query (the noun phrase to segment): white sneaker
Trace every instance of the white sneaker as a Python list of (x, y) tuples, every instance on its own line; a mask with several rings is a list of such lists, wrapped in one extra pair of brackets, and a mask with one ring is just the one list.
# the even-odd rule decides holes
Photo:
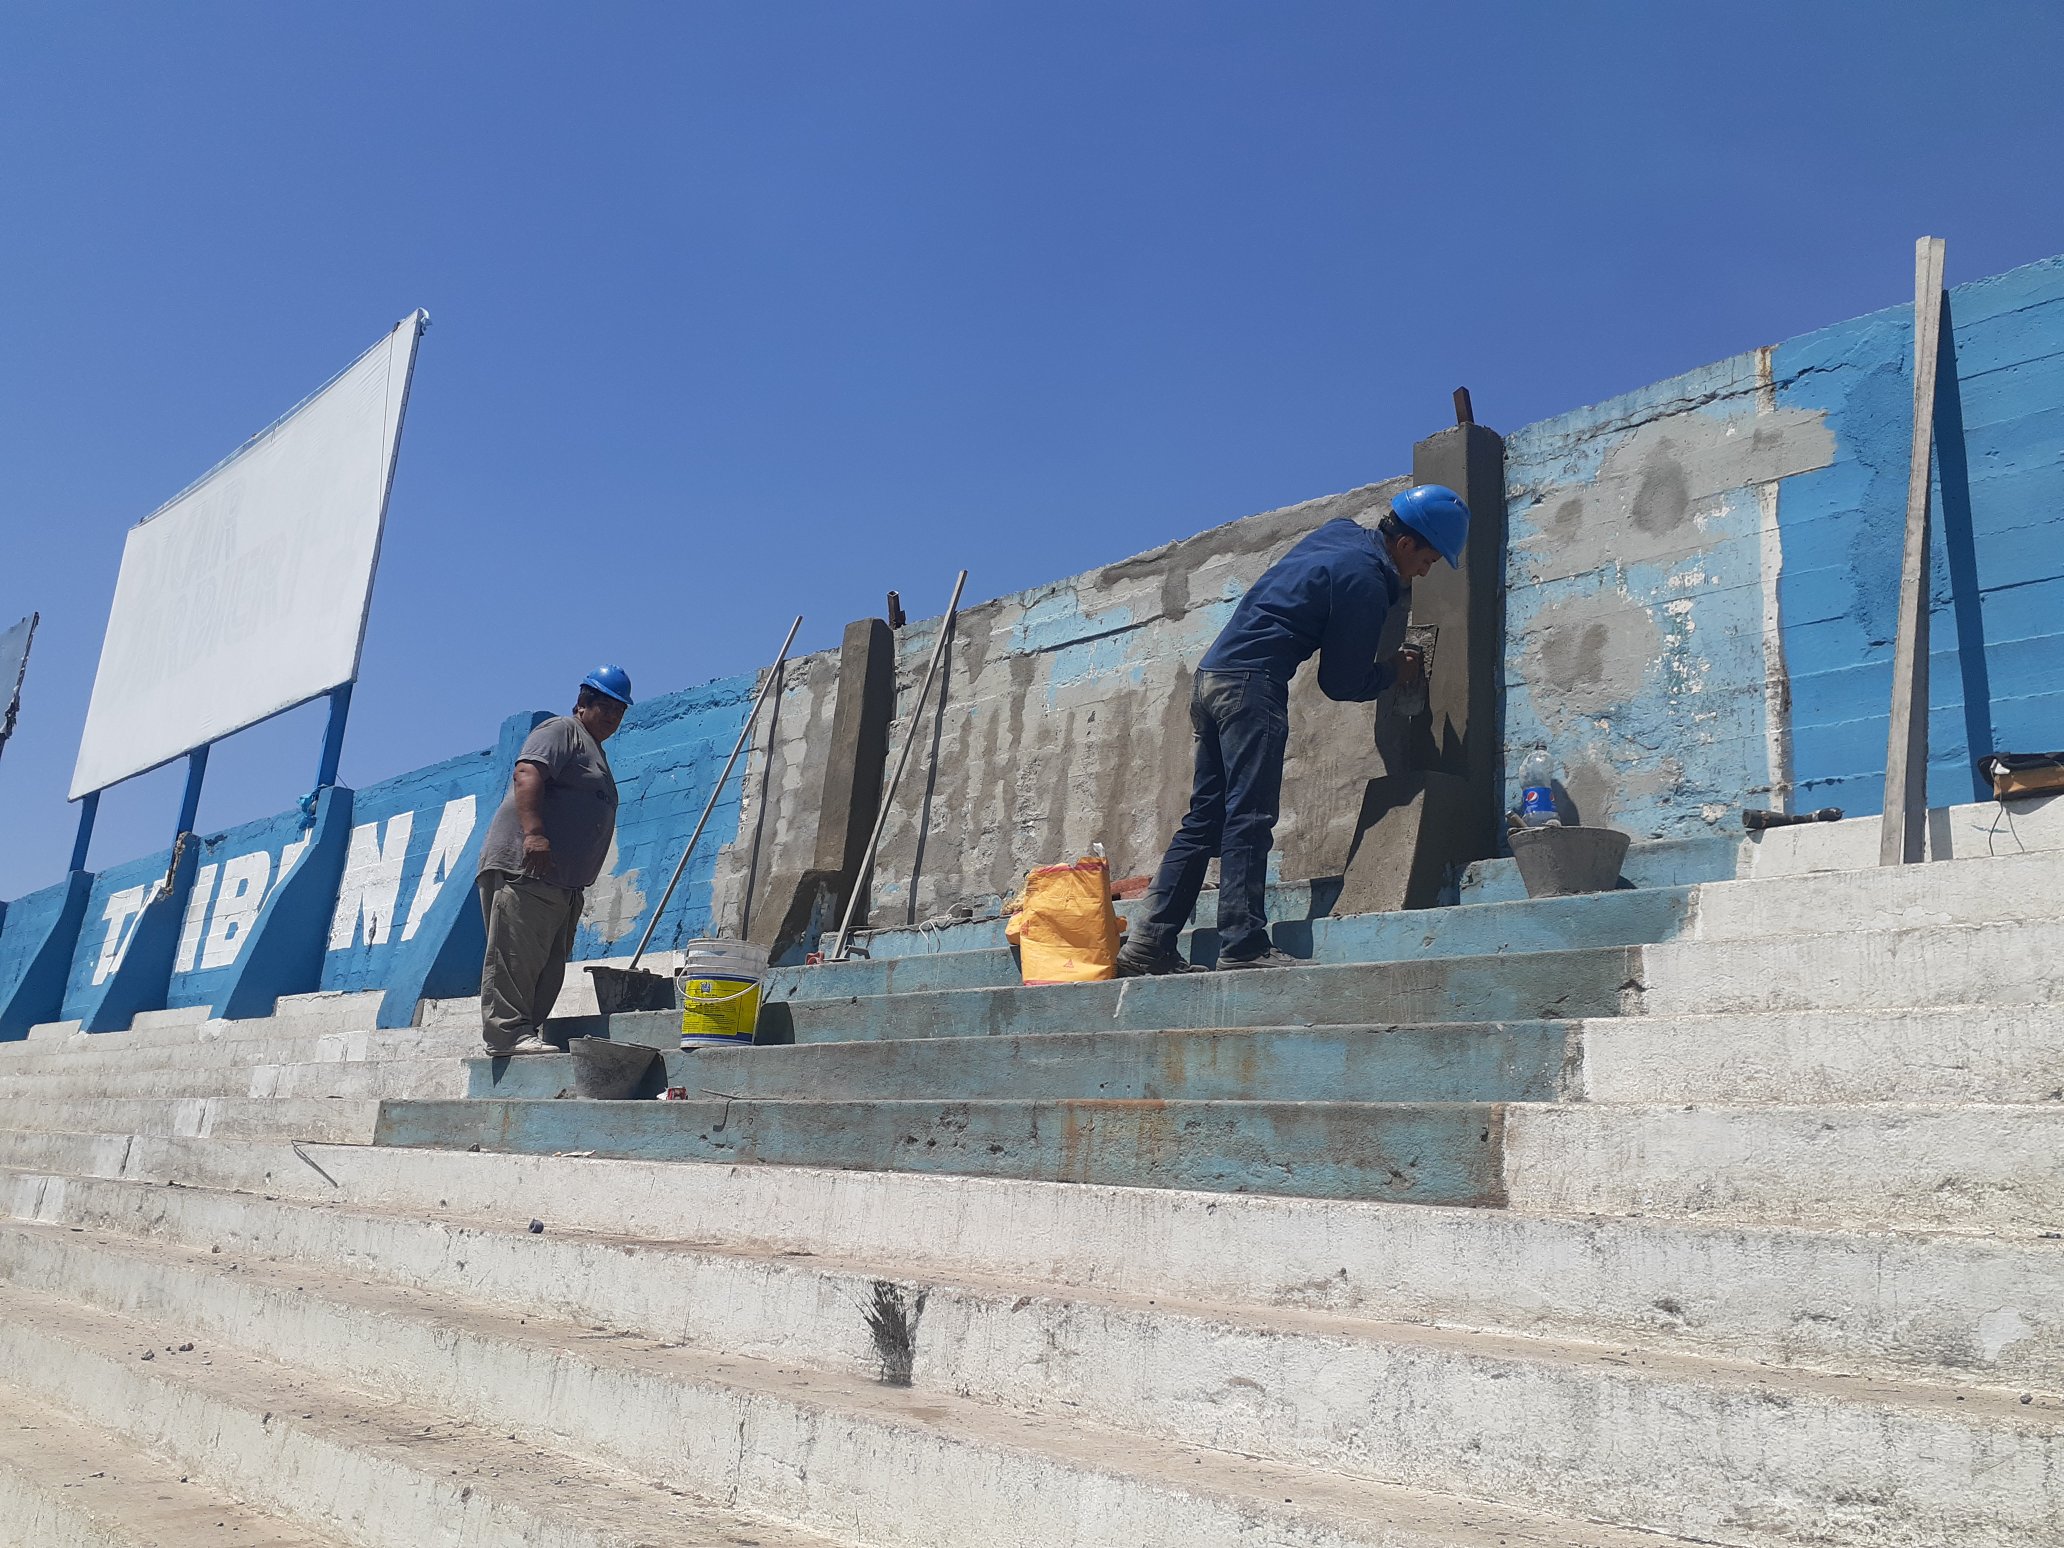
[(496, 1058), (540, 1054), (556, 1054), (563, 1051), (536, 1034), (529, 1034), (519, 1039), (508, 1048), (497, 1048), (483, 1044), (484, 1051), (488, 1056)]

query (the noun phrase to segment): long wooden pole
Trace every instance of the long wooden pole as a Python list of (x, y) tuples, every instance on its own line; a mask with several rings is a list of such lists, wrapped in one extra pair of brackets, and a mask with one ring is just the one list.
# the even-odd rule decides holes
[(1942, 238), (1923, 237), (1916, 243), (1915, 338), (1912, 438), (1881, 830), (1880, 864), (1890, 866), (1925, 859), (1928, 696), (1930, 540), (1930, 467), (1942, 312), (1945, 244)]

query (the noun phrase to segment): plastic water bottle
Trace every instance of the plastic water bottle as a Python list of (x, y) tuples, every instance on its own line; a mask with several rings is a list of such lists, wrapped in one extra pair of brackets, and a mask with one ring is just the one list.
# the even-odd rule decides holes
[(1525, 826), (1532, 828), (1561, 825), (1554, 790), (1557, 770), (1545, 747), (1537, 746), (1522, 765), (1521, 780), (1523, 791), (1520, 816)]

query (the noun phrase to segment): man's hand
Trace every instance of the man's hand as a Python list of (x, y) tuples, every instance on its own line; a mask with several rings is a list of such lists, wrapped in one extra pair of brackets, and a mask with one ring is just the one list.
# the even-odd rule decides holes
[(552, 850), (548, 839), (542, 832), (525, 835), (523, 842), (522, 866), (525, 874), (542, 879), (550, 869), (552, 860)]
[(1416, 647), (1406, 646), (1399, 649), (1392, 658), (1395, 685), (1399, 687), (1411, 687), (1419, 685), (1425, 679), (1423, 654)]

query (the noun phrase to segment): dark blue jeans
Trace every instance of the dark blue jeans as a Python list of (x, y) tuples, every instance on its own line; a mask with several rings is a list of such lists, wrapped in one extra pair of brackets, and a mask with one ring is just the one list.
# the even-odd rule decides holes
[(1265, 905), (1267, 862), (1278, 817), (1288, 728), (1287, 689), (1265, 672), (1198, 672), (1190, 706), (1196, 746), (1191, 804), (1158, 870), (1146, 899), (1144, 918), (1133, 925), (1131, 950), (1157, 956), (1170, 950), (1195, 909), (1210, 857), (1221, 857), (1218, 921), (1220, 957), (1253, 957), (1269, 946)]

